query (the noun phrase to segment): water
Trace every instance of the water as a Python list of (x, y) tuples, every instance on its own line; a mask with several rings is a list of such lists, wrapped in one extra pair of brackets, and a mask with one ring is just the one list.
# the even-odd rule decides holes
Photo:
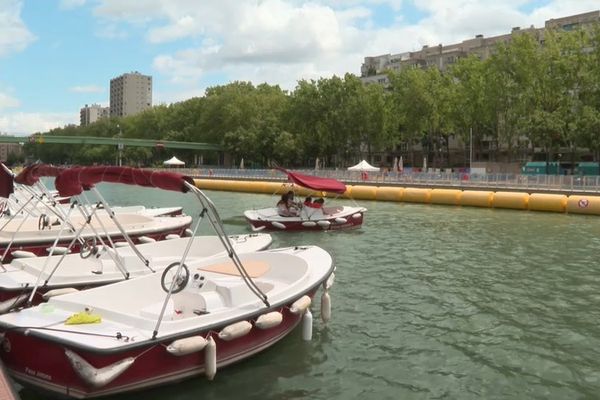
[[(597, 254), (600, 244), (600, 217), (516, 211), (376, 202), (360, 202), (369, 209), (361, 230), (326, 233), (274, 233), (274, 247), (302, 244), (316, 244), (331, 252), (337, 265), (336, 280), (332, 290), (332, 319), (327, 326), (316, 320), (312, 343), (302, 341), (299, 329), (267, 351), (238, 364), (219, 370), (213, 383), (200, 377), (149, 391), (110, 397), (111, 400), (138, 399), (322, 399), (497, 399), (508, 398), (547, 399), (595, 398), (600, 392), (600, 278)], [(200, 213), (193, 196), (148, 189), (99, 186), (108, 201), (124, 205), (183, 206), (188, 214)], [(207, 192), (217, 205), (229, 233), (249, 233), (242, 210), (276, 202), (268, 195)], [(40, 398), (36, 394), (23, 389), (23, 400)], [(319, 316), (319, 301), (312, 306), (315, 317)], [(202, 232), (211, 233), (206, 220)]]

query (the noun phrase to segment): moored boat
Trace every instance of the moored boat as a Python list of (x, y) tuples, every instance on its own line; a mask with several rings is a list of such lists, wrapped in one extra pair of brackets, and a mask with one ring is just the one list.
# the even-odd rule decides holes
[[(22, 383), (60, 395), (79, 398), (89, 398), (147, 388), (176, 381), (203, 373), (212, 380), (218, 369), (246, 358), (272, 345), (284, 337), (302, 321), (304, 339), (310, 339), (312, 327), (311, 300), (320, 286), (324, 289), (321, 301), (322, 319), (329, 319), (331, 305), (328, 290), (332, 284), (334, 267), (331, 256), (324, 250), (315, 246), (300, 246), (239, 254), (224, 233), (223, 225), (213, 203), (185, 177), (170, 175), (155, 176), (154, 186), (192, 192), (202, 204), (203, 212), (221, 239), (227, 251), (226, 256), (199, 259), (190, 257), (194, 236), (188, 238), (190, 244), (169, 254), (178, 258), (162, 272), (87, 290), (52, 297), (40, 305), (0, 316), (1, 345), (0, 356), (10, 374)], [(78, 189), (72, 182), (73, 174), (66, 176), (64, 182), (57, 178), (57, 187), (62, 194), (77, 194)], [(145, 176), (152, 181), (152, 172)]]

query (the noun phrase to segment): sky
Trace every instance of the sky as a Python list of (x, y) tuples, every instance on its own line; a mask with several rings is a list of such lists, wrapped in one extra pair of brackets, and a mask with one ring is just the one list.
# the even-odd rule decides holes
[(316, 79), (349, 73), (359, 75), (364, 57), (418, 50), (424, 45), (453, 44), (480, 34), (491, 36), (508, 33), (512, 27), (542, 27), (546, 20), (600, 9), (600, 0), (226, 0), (0, 0), (0, 134), (25, 135), (79, 122), (79, 110), (88, 103), (108, 106), (110, 79), (134, 70), (153, 77), (153, 104), (167, 104), (203, 95), (206, 88), (235, 81), (249, 81), (256, 85), (265, 82), (292, 91), (300, 79)]

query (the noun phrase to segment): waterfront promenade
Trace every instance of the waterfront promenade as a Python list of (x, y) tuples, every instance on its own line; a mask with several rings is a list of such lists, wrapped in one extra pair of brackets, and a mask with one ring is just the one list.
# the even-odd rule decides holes
[[(311, 175), (337, 179), (349, 185), (414, 187), (419, 188), (473, 190), (507, 191), (545, 193), (571, 195), (600, 195), (600, 176), (558, 175), (485, 174), (447, 173), (439, 172), (417, 173), (401, 173), (397, 172), (379, 173), (368, 173), (368, 179), (362, 179), (360, 172), (341, 170), (293, 170)], [(176, 171), (200, 179), (214, 179), (283, 182), (287, 181), (286, 175), (278, 170), (271, 169), (185, 168)]]

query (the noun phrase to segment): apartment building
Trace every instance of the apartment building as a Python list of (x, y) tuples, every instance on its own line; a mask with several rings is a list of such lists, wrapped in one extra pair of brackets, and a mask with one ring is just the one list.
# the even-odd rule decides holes
[(103, 118), (108, 118), (110, 115), (110, 111), (109, 107), (103, 107), (98, 104), (87, 105), (80, 109), (80, 126), (86, 126), (99, 120)]
[(152, 77), (135, 71), (133, 72), (124, 74), (110, 80), (110, 117), (124, 117), (136, 114), (152, 107)]
[(513, 27), (511, 32), (506, 34), (487, 38), (480, 34), (456, 44), (431, 46), (425, 45), (420, 51), (365, 57), (361, 69), (361, 78), (364, 83), (390, 84), (385, 71), (396, 71), (407, 68), (425, 68), (434, 66), (443, 71), (462, 58), (475, 54), (481, 59), (486, 59), (492, 55), (497, 45), (502, 42), (506, 43), (510, 42), (513, 36), (525, 32), (533, 34), (539, 42), (543, 42), (544, 32), (548, 29), (555, 29), (570, 30), (600, 22), (600, 10), (586, 13), (554, 19), (546, 20), (544, 28), (536, 28), (532, 25), (528, 28)]

